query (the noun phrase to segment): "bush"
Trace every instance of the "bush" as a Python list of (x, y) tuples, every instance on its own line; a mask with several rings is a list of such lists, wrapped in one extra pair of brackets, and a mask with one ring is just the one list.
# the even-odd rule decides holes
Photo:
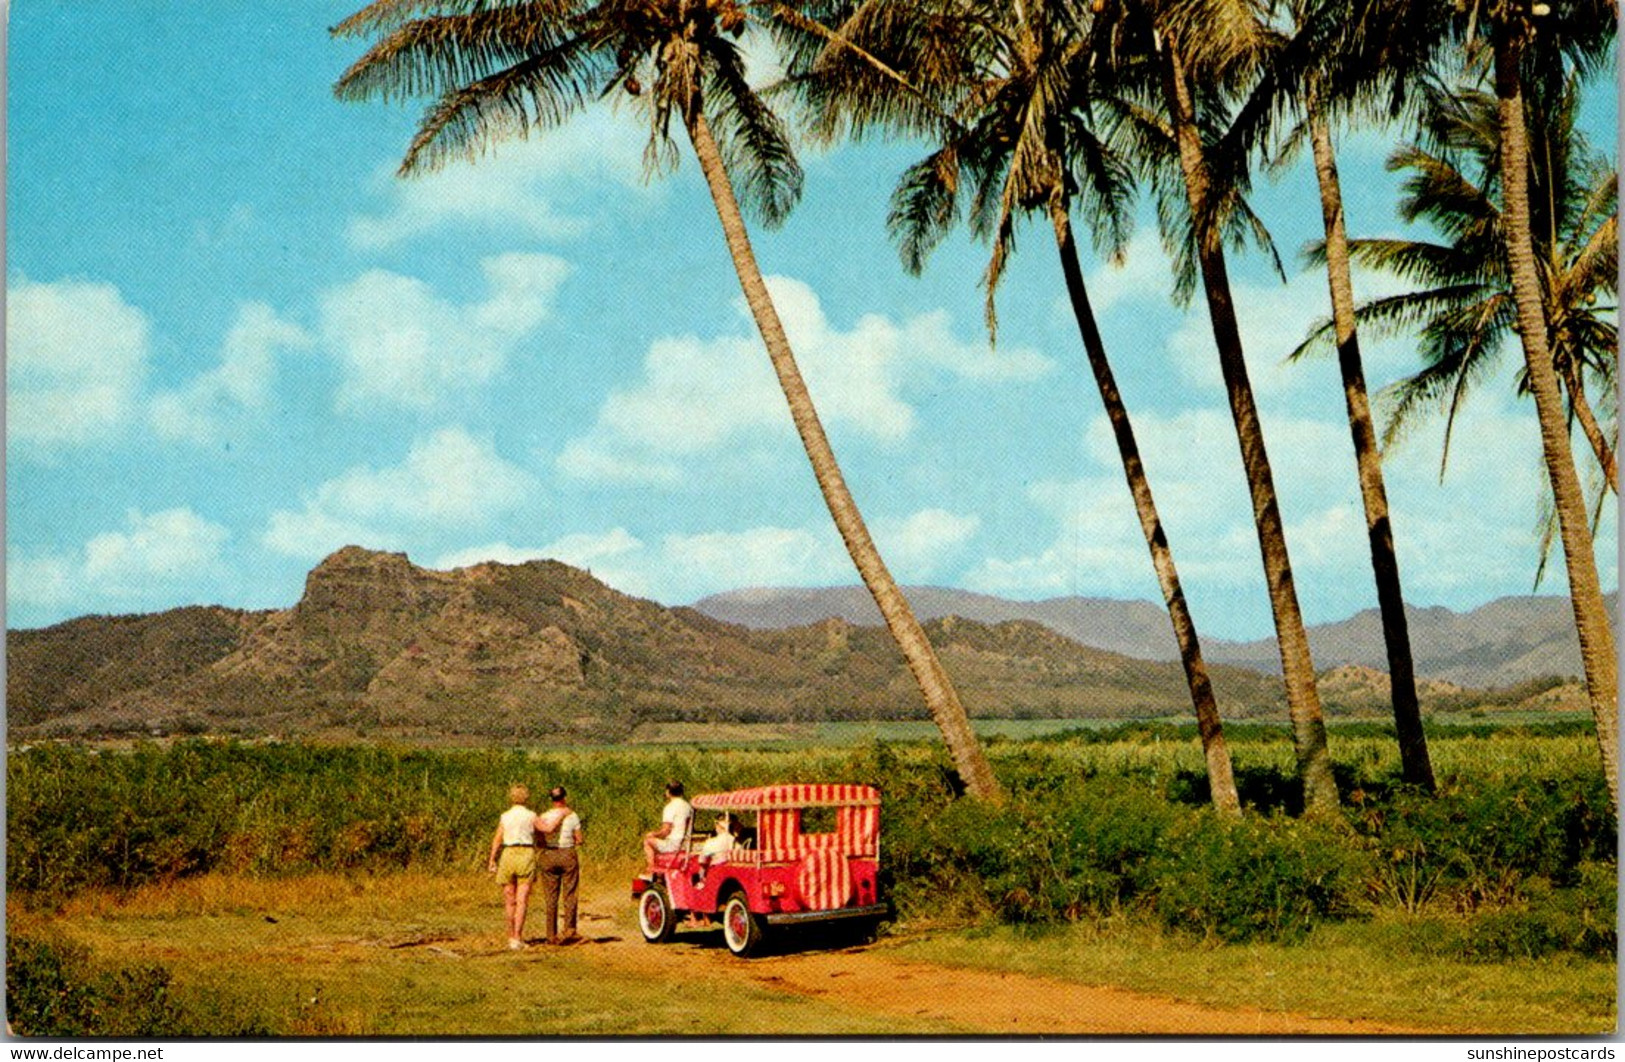
[(185, 1036), (265, 1036), (274, 1033), (268, 1024), (258, 1018), (241, 1014), (212, 996), (175, 994), (170, 972), (159, 965), (104, 967), (92, 964), (85, 949), (68, 943), (16, 936), (7, 941), (6, 986), (8, 1020), (17, 1034), (32, 1037), (100, 1037), (149, 1039)]
[(1613, 858), (1618, 830), (1602, 784), (1528, 778), (1487, 781), (1470, 790), (1459, 790), (1432, 797), (1411, 792), (1396, 793), (1386, 804), (1367, 808), (1354, 819), (1373, 857), (1374, 874), (1369, 888), (1374, 897), (1393, 899), (1413, 912), (1436, 894), (1461, 912), (1506, 906), (1517, 901), (1528, 882), (1540, 879), (1561, 887), (1575, 886), (1580, 866)]
[(210, 871), (277, 876), (320, 870), (447, 869), (480, 865), (509, 783), (569, 786), (598, 853), (629, 868), (639, 858), (638, 838), (658, 814), (664, 780), (680, 777), (694, 793), (774, 782), (840, 779), (878, 784), (884, 792), (881, 886), (905, 919), (1041, 924), (1129, 914), (1225, 940), (1294, 937), (1319, 921), (1349, 917), (1367, 903), (1450, 917), (1439, 925), (1477, 927), (1439, 946), (1488, 954), (1528, 954), (1556, 948), (1594, 954), (1611, 946), (1615, 823), (1602, 777), (1583, 743), (1561, 739), (1469, 739), (1446, 746), (1443, 795), (1426, 797), (1398, 784), (1391, 744), (1378, 738), (1347, 743), (1341, 769), (1352, 830), (1260, 813), (1296, 802), (1290, 744), (1282, 728), (1260, 730), (1248, 744), (1258, 761), (1236, 765), (1249, 813), (1233, 823), (1207, 808), (1197, 743), (1165, 740), (1167, 729), (1142, 724), (1117, 730), (1110, 742), (1092, 732), (988, 746), (1010, 798), (997, 810), (957, 798), (958, 779), (936, 744), (819, 750), (469, 750), (184, 741), (107, 755), (76, 747), (36, 747), (7, 757), (8, 885), (16, 899), (54, 901), (86, 887), (126, 888)]
[(1354, 914), (1366, 870), (1362, 856), (1349, 844), (1346, 834), (1331, 825), (1280, 818), (1227, 820), (1206, 814), (1183, 822), (1170, 831), (1150, 869), (1155, 878), (1157, 913), (1168, 926), (1190, 929), (1227, 941), (1291, 939), (1302, 935), (1320, 921)]
[(1589, 862), (1579, 869), (1575, 887), (1554, 889), (1539, 878), (1529, 883), (1519, 904), (1478, 914), (1467, 922), (1456, 951), (1463, 957), (1487, 962), (1518, 958), (1533, 959), (1564, 951), (1601, 958), (1611, 957), (1617, 952), (1617, 879), (1614, 867)]

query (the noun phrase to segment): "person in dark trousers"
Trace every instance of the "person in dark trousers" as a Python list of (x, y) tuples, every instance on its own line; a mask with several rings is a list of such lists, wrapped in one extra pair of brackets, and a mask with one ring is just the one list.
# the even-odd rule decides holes
[[(557, 785), (550, 792), (552, 807), (537, 818), (538, 870), (544, 901), (548, 944), (568, 944), (581, 940), (577, 930), (579, 869), (578, 851), (585, 839), (579, 815), (568, 806), (566, 788)], [(562, 907), (563, 933), (559, 934), (559, 917)]]

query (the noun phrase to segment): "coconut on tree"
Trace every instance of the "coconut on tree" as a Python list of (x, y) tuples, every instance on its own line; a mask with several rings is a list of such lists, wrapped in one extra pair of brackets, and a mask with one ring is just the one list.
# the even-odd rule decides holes
[(1003, 796), (946, 670), (878, 551), (841, 473), (754, 255), (742, 209), (749, 207), (766, 225), (781, 223), (798, 198), (803, 180), (783, 123), (748, 82), (740, 42), (747, 25), (746, 9), (729, 0), (376, 0), (334, 27), (336, 35), (376, 38), (334, 88), (342, 99), (433, 98), (400, 167), (402, 175), (418, 174), (456, 158), (475, 156), (496, 140), (555, 129), (592, 101), (622, 91), (640, 104), (648, 119), (650, 160), (675, 161), (674, 123), (686, 135), (709, 190), (739, 280), (831, 516), (946, 741), (968, 795), (995, 802)]

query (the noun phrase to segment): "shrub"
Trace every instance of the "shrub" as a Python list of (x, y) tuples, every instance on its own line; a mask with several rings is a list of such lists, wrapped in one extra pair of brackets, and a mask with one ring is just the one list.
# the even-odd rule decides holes
[(1614, 867), (1590, 862), (1579, 869), (1577, 886), (1557, 889), (1536, 878), (1526, 886), (1520, 904), (1480, 913), (1466, 922), (1457, 950), (1462, 957), (1482, 961), (1497, 961), (1516, 958), (1534, 959), (1565, 951), (1601, 958), (1613, 957), (1617, 950), (1616, 906), (1617, 902), (1617, 881)]
[(101, 1037), (150, 1039), (186, 1036), (265, 1036), (274, 1033), (269, 1024), (256, 1016), (248, 1015), (210, 995), (176, 993), (169, 970), (157, 965), (103, 966), (92, 964), (85, 949), (65, 942), (14, 936), (7, 941), (6, 986), (8, 1020), (19, 1035), (34, 1037)]
[(1335, 826), (1280, 818), (1225, 820), (1210, 813), (1182, 822), (1169, 833), (1150, 869), (1156, 880), (1156, 911), (1167, 925), (1195, 930), (1226, 941), (1291, 939), (1300, 936), (1320, 920), (1344, 917), (1354, 912), (1365, 870), (1360, 855)]
[(1386, 804), (1369, 807), (1353, 818), (1373, 857), (1374, 872), (1368, 888), (1374, 897), (1391, 899), (1413, 912), (1436, 893), (1464, 912), (1505, 906), (1518, 900), (1527, 881), (1545, 879), (1560, 886), (1576, 885), (1579, 866), (1612, 858), (1618, 834), (1605, 790), (1600, 785), (1566, 779), (1489, 779), (1472, 789), (1451, 791), (1434, 797), (1408, 792), (1395, 793)]
[(1400, 786), (1390, 742), (1377, 737), (1345, 743), (1342, 773), (1352, 831), (1259, 813), (1297, 801), (1284, 728), (1257, 728), (1246, 745), (1255, 762), (1236, 765), (1249, 814), (1233, 824), (1207, 808), (1196, 740), (1169, 741), (1169, 728), (1142, 724), (1111, 731), (989, 745), (990, 757), (1011, 798), (998, 810), (956, 798), (958, 779), (935, 743), (846, 749), (566, 750), (540, 755), (521, 748), (418, 750), (373, 746), (259, 745), (193, 740), (102, 755), (80, 747), (37, 747), (8, 756), (8, 885), (17, 899), (53, 902), (83, 887), (126, 887), (215, 870), (263, 876), (341, 869), (446, 868), (479, 866), (509, 783), (567, 785), (607, 866), (638, 861), (638, 837), (658, 815), (663, 781), (680, 777), (694, 793), (781, 781), (845, 780), (878, 784), (884, 792), (882, 886), (903, 918), (1047, 923), (1128, 913), (1227, 940), (1295, 936), (1317, 921), (1347, 917), (1362, 900), (1422, 914), (1438, 908), (1460, 914), (1510, 912), (1440, 946), (1516, 955), (1557, 947), (1594, 954), (1611, 937), (1613, 853), (1617, 828), (1589, 745), (1572, 739), (1475, 739), (1437, 744), (1446, 791), (1432, 799)]

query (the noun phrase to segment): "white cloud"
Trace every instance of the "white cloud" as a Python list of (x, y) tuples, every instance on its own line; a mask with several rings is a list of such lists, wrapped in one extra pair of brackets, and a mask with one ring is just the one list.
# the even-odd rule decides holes
[(499, 456), (490, 443), (476, 439), (460, 428), (446, 428), (414, 444), (403, 463), (384, 469), (357, 467), (319, 486), (305, 499), (303, 509), (273, 512), (262, 540), (272, 551), (298, 557), (320, 557), (347, 543), (379, 548), (399, 548), (409, 533), (486, 526), (497, 516), (518, 506), (536, 487), (534, 476)]
[[(1467, 403), (1455, 422), (1449, 467), (1442, 484), (1438, 475), (1444, 423), (1438, 419), (1386, 454), (1384, 468), (1402, 577), (1408, 597), (1424, 600), (1481, 600), (1482, 587), (1510, 586), (1526, 592), (1532, 584), (1538, 556), (1538, 501), (1546, 482), (1536, 419), (1529, 402), (1512, 397), (1512, 366), (1485, 381), (1479, 394)], [(1617, 579), (1617, 521), (1606, 521), (1597, 539), (1597, 558), (1605, 587)], [(1561, 550), (1554, 547), (1542, 592), (1561, 592), (1565, 584)], [(1584, 457), (1584, 440), (1576, 440), (1575, 457)]]
[[(1135, 431), (1154, 496), (1184, 586), (1231, 591), (1261, 583), (1261, 565), (1249, 494), (1228, 410), (1192, 409), (1170, 415), (1144, 413), (1134, 418)], [(1011, 557), (989, 557), (967, 577), (970, 586), (988, 592), (1018, 595), (1079, 592), (1161, 598), (1108, 421), (1097, 415), (1085, 429), (1084, 451), (1097, 471), (1076, 481), (1040, 481), (1028, 491), (1032, 503), (1056, 523), (1056, 539), (1034, 551)], [(1363, 530), (1346, 426), (1304, 418), (1266, 414), (1265, 431), (1293, 562), (1299, 573), (1314, 568), (1329, 572), (1359, 561)], [(1352, 545), (1322, 535), (1347, 529), (1351, 502), (1354, 518)]]
[[(1326, 276), (1323, 266), (1297, 272), (1287, 283), (1233, 282), (1231, 286), (1250, 378), (1258, 403), (1301, 401), (1308, 396), (1324, 398), (1342, 413), (1342, 383), (1334, 349), (1328, 346), (1292, 364), (1283, 360), (1332, 314)], [(1199, 291), (1189, 311), (1166, 342), (1166, 348), (1185, 383), (1211, 393), (1223, 394), (1222, 373), (1205, 304)], [(1362, 362), (1373, 387), (1388, 374), (1416, 370), (1413, 342), (1378, 340), (1369, 330), (1361, 338)], [(1414, 289), (1412, 285), (1386, 274), (1358, 271), (1352, 279), (1358, 304)]]
[[(1121, 263), (1103, 263), (1085, 279), (1092, 311), (1099, 317), (1120, 306), (1142, 300), (1152, 300), (1161, 305), (1168, 305), (1171, 299), (1173, 276), (1171, 264), (1155, 231), (1145, 226), (1133, 235)], [(1074, 316), (1069, 299), (1061, 296), (1054, 305), (1057, 318), (1075, 327)]]
[(504, 542), (459, 550), (442, 556), (433, 566), (444, 571), (490, 561), (514, 565), (534, 560), (551, 559), (586, 570), (616, 589), (628, 594), (643, 595), (649, 592), (647, 574), (637, 563), (646, 554), (644, 543), (624, 529), (618, 527), (602, 534), (577, 533), (564, 536), (545, 546), (534, 548), (514, 547)]
[(442, 555), (429, 566), (440, 571), (449, 571), (490, 562), (508, 565), (518, 565), (537, 560), (552, 559), (545, 549), (515, 547), (505, 542), (498, 542), (485, 545), (461, 549)]
[(150, 357), (150, 325), (146, 314), (125, 302), (118, 289), (110, 284), (73, 280), (44, 283), (22, 280), (7, 286), (7, 439), (50, 450), (105, 440), (126, 426), (136, 412)]
[(159, 394), (153, 400), (150, 412), (153, 428), (160, 437), (203, 443), (216, 439), (235, 417), (267, 407), (276, 375), (276, 360), (279, 350), (305, 348), (313, 341), (303, 329), (278, 317), (270, 307), (255, 303), (243, 306), (223, 345), (220, 364), (178, 390)]
[(602, 444), (592, 438), (576, 439), (566, 445), (556, 462), (557, 470), (569, 477), (602, 485), (676, 487), (684, 481), (685, 475), (682, 466), (676, 462), (662, 459), (652, 454), (617, 454), (598, 448)]
[(135, 510), (129, 511), (126, 531), (102, 533), (86, 543), (84, 572), (87, 578), (98, 585), (139, 587), (149, 578), (172, 578), (216, 561), (229, 533), (225, 528), (204, 519), (189, 509), (176, 508), (146, 516)]
[[(574, 477), (626, 484), (669, 486), (681, 481), (681, 458), (716, 454), (751, 444), (783, 445), (791, 430), (786, 403), (743, 302), (737, 304), (743, 327), (739, 333), (706, 339), (692, 336), (660, 338), (650, 345), (639, 381), (609, 394), (590, 433), (568, 442), (558, 460), (559, 471)], [(942, 378), (988, 383), (1035, 380), (1053, 370), (1053, 362), (1030, 348), (1005, 348), (993, 353), (983, 342), (964, 343), (952, 335), (946, 312), (931, 312), (897, 323), (873, 313), (860, 319), (849, 332), (832, 327), (811, 287), (799, 281), (775, 276), (768, 281), (778, 311), (823, 422), (883, 443), (899, 443), (913, 432), (917, 418), (908, 393), (923, 382), (940, 385)]]
[(661, 560), (673, 567), (667, 591), (680, 597), (698, 596), (718, 589), (767, 585), (813, 585), (852, 578), (851, 562), (833, 527), (812, 531), (802, 528), (760, 527), (738, 532), (719, 532), (667, 536), (661, 543)]
[(964, 549), (980, 528), (981, 520), (977, 515), (957, 514), (941, 509), (926, 509), (898, 521), (878, 521), (875, 531), (877, 545), (890, 568), (898, 578), (907, 581), (918, 581), (939, 571)]
[(491, 380), (503, 367), (517, 345), (551, 314), (557, 290), (570, 270), (566, 262), (551, 255), (513, 253), (486, 259), (482, 265), (489, 293), (483, 302), (459, 305), (442, 300), (421, 280), (381, 270), (371, 270), (343, 287), (328, 291), (321, 299), (321, 337), (339, 361), (343, 376), (337, 401), (341, 409), (363, 409), (386, 405), (428, 410), (449, 394), (477, 387)]
[(7, 551), (5, 581), (8, 606), (15, 614), (20, 604), (49, 608), (73, 602), (84, 588), (77, 576), (74, 558), (56, 555), (34, 556)]
[(437, 230), (472, 228), (548, 241), (577, 235), (585, 229), (588, 219), (567, 209), (574, 187), (600, 187), (604, 181), (615, 181), (630, 189), (641, 187), (642, 153), (646, 135), (637, 122), (612, 114), (607, 106), (595, 106), (562, 127), (528, 140), (504, 142), (474, 163), (454, 162), (439, 171), (412, 178), (396, 178), (394, 163), (377, 170), (372, 184), (389, 203), (383, 212), (352, 218), (347, 234), (352, 246), (365, 250), (388, 248)]
[[(511, 565), (545, 557), (586, 569), (616, 589), (672, 603), (688, 602), (710, 593), (750, 586), (799, 586), (845, 584), (857, 579), (850, 557), (832, 524), (822, 523), (812, 528), (765, 526), (737, 530), (665, 535), (656, 542), (646, 542), (620, 526), (603, 533), (573, 533), (540, 547), (516, 547), (504, 542), (458, 550), (440, 557), (434, 566), (444, 570), (492, 560)], [(902, 519), (876, 522), (877, 542), (895, 576), (906, 582), (934, 571), (940, 562), (964, 547), (981, 526), (978, 517), (927, 509)]]
[(7, 603), (47, 608), (72, 603), (79, 607), (126, 605), (133, 602), (161, 603), (167, 607), (191, 595), (200, 580), (220, 571), (222, 548), (231, 536), (227, 529), (183, 507), (147, 514), (132, 509), (127, 513), (124, 528), (95, 535), (78, 551), (41, 555), (10, 553), (7, 559)]

